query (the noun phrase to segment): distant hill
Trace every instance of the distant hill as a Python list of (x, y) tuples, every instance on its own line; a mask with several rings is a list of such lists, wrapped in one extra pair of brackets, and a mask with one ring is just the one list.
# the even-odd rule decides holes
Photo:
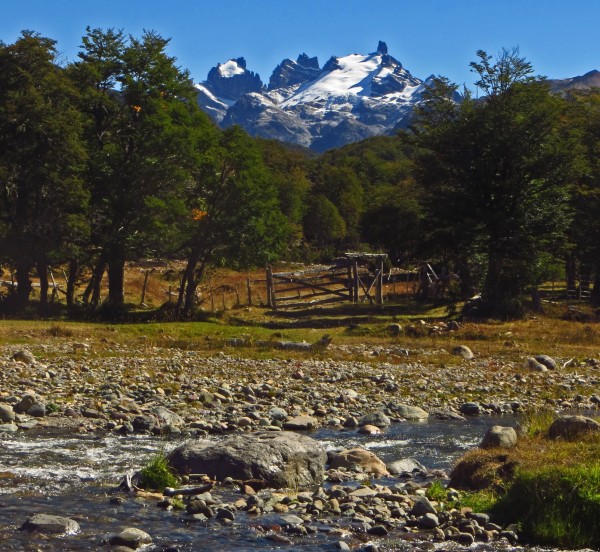
[(552, 90), (555, 92), (565, 92), (573, 90), (588, 90), (594, 88), (600, 88), (600, 71), (596, 70), (592, 70), (584, 75), (566, 79), (560, 79), (548, 80)]

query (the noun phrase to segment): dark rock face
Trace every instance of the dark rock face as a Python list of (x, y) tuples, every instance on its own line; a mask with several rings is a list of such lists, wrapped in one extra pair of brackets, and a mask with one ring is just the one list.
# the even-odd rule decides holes
[(326, 457), (326, 452), (319, 443), (309, 437), (290, 432), (260, 432), (253, 434), (244, 434), (232, 436), (219, 443), (204, 441), (191, 442), (176, 449), (169, 457), (169, 465), (180, 473), (207, 473), (221, 481), (227, 477), (239, 480), (248, 480), (253, 479), (264, 480), (269, 487), (282, 488), (307, 489), (322, 482)]
[[(244, 94), (252, 92), (260, 92), (264, 87), (259, 75), (246, 69), (246, 62), (244, 58), (239, 58), (236, 60), (230, 60), (224, 65), (220, 64), (209, 71), (206, 83), (210, 89), (216, 96), (230, 100), (237, 100)], [(230, 76), (222, 71), (222, 67), (229, 64), (234, 64), (240, 72)]]
[(268, 88), (272, 90), (305, 83), (315, 79), (321, 71), (316, 57), (310, 58), (305, 54), (301, 54), (295, 63), (292, 59), (284, 59), (275, 69), (271, 75)]

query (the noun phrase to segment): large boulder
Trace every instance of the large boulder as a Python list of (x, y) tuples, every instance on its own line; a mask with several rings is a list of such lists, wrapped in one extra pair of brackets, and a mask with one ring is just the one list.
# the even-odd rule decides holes
[(59, 516), (43, 514), (35, 514), (28, 518), (21, 527), (21, 530), (31, 531), (35, 531), (43, 533), (58, 534), (65, 534), (72, 535), (77, 533), (81, 530), (79, 524), (75, 521), (69, 518)]
[(407, 420), (411, 420), (418, 421), (427, 419), (429, 415), (426, 411), (419, 407), (410, 405), (402, 404), (393, 405), (393, 409), (395, 409), (399, 416)]
[(235, 435), (218, 442), (202, 440), (188, 443), (174, 450), (168, 458), (169, 465), (179, 473), (204, 473), (222, 480), (228, 477), (239, 480), (263, 479), (268, 487), (277, 488), (307, 489), (322, 483), (327, 455), (320, 443), (307, 436), (285, 431), (280, 432), (263, 432)]
[(338, 468), (357, 469), (357, 468), (363, 472), (372, 473), (378, 475), (388, 475), (388, 471), (384, 462), (380, 459), (372, 452), (356, 447), (358, 448), (347, 449), (340, 451), (332, 456), (330, 464), (330, 468), (334, 469)]
[(570, 439), (574, 439), (583, 434), (600, 431), (600, 423), (590, 418), (579, 415), (565, 415), (556, 419), (551, 425), (548, 431), (549, 437), (553, 439), (561, 438)]
[(110, 535), (108, 541), (111, 546), (120, 546), (135, 550), (144, 546), (152, 543), (152, 537), (147, 533), (137, 528), (130, 527), (124, 529), (118, 533)]
[(510, 427), (505, 427), (497, 425), (494, 425), (487, 431), (480, 445), (481, 448), (494, 448), (498, 447), (503, 448), (513, 448), (517, 443), (517, 434), (514, 428)]

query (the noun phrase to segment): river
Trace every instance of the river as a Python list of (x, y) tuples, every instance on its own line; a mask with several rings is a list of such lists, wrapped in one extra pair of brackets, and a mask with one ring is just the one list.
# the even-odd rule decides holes
[[(151, 455), (161, 450), (167, 453), (183, 441), (151, 437), (122, 437), (111, 434), (90, 436), (76, 434), (56, 436), (48, 436), (19, 433), (0, 437), (0, 550), (5, 551), (57, 552), (98, 550), (108, 535), (126, 526), (138, 527), (152, 535), (154, 543), (148, 550), (181, 552), (210, 551), (282, 550), (282, 545), (268, 540), (255, 528), (256, 524), (269, 524), (274, 517), (267, 514), (256, 519), (239, 513), (232, 528), (213, 521), (207, 523), (186, 521), (185, 513), (161, 510), (151, 501), (132, 498), (119, 505), (111, 504), (110, 499), (125, 473), (141, 468)], [(309, 434), (331, 449), (359, 445), (371, 450), (385, 461), (409, 457), (415, 458), (430, 469), (448, 469), (457, 456), (478, 443), (488, 427), (497, 423), (514, 425), (516, 418), (470, 418), (467, 422), (453, 421), (404, 422), (393, 424), (383, 435), (365, 436), (353, 431), (318, 430)], [(35, 513), (45, 513), (69, 517), (79, 522), (82, 531), (77, 536), (32, 538), (29, 533), (18, 530), (28, 516)], [(310, 552), (334, 550), (338, 539), (328, 536), (326, 530), (332, 526), (315, 523), (320, 530), (283, 548)], [(397, 549), (413, 550), (420, 547), (418, 543), (394, 544), (381, 542), (380, 550)], [(431, 545), (423, 543), (424, 549)]]

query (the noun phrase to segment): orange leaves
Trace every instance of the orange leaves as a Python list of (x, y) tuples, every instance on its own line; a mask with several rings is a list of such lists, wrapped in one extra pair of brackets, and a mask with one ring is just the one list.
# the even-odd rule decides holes
[(202, 219), (208, 215), (209, 214), (205, 211), (198, 209), (192, 209), (192, 216), (193, 220), (198, 221), (202, 220)]

